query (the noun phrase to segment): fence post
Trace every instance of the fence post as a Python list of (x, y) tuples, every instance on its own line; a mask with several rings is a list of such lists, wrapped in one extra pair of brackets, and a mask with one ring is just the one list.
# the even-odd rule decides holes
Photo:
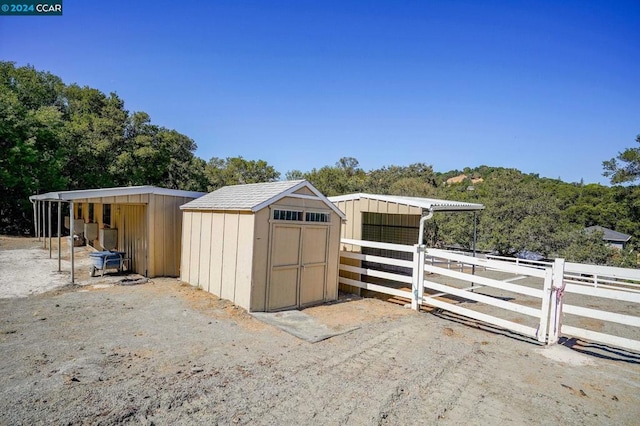
[(424, 270), (426, 258), (426, 245), (420, 245), (418, 249), (419, 264), (418, 277), (418, 306), (419, 308), (423, 300), (424, 292)]
[(551, 314), (552, 310), (552, 305), (551, 301), (554, 296), (553, 289), (553, 285), (554, 271), (553, 267), (547, 267), (545, 270), (545, 274), (541, 307), (540, 321), (537, 335), (537, 339), (539, 342), (549, 344), (550, 332), (548, 335)]
[(419, 311), (421, 304), (424, 291), (424, 277), (425, 249), (425, 245), (414, 244), (415, 251), (413, 255), (412, 290), (412, 309)]
[(553, 282), (551, 298), (549, 337), (548, 344), (556, 344), (560, 337), (562, 321), (562, 313), (563, 297), (565, 285), (564, 278), (565, 260), (556, 258), (554, 262), (553, 267)]

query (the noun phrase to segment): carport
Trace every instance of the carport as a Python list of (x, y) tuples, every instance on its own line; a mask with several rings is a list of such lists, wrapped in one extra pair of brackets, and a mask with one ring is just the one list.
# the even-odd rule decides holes
[[(345, 213), (347, 219), (343, 224), (341, 231), (341, 238), (347, 241), (352, 240), (411, 246), (423, 243), (423, 231), (425, 222), (430, 219), (435, 212), (466, 212), (473, 213), (474, 231), (472, 249), (475, 256), (476, 238), (475, 226), (477, 212), (484, 209), (483, 204), (438, 199), (363, 193), (354, 193), (329, 198), (337, 207)], [(412, 275), (412, 269), (408, 267), (383, 264), (364, 259), (380, 257), (397, 259), (401, 261), (413, 260), (413, 254), (380, 247), (364, 247), (353, 244), (343, 244), (343, 252), (357, 253), (359, 258), (343, 257), (342, 262), (350, 266), (366, 269), (370, 267), (392, 273), (407, 275)], [(350, 279), (366, 281), (378, 284), (387, 284), (388, 280), (351, 272), (341, 272), (341, 274)], [(341, 284), (341, 289), (345, 291), (360, 294), (360, 287)]]
[[(182, 217), (178, 206), (204, 195), (204, 193), (163, 188), (152, 186), (136, 186), (67, 191), (60, 191), (34, 195), (29, 198), (33, 205), (36, 236), (43, 238), (45, 246), (48, 236), (50, 256), (52, 248), (52, 205), (57, 203), (58, 272), (61, 272), (61, 243), (63, 220), (70, 236), (71, 283), (75, 282), (74, 236), (78, 235), (85, 239), (89, 245), (98, 250), (116, 250), (125, 252), (128, 260), (128, 270), (151, 278), (159, 276), (179, 276)], [(62, 203), (68, 203), (69, 215), (62, 219)]]

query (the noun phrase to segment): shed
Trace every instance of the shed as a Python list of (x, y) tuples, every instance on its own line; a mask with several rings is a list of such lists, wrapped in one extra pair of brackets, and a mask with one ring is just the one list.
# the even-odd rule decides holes
[[(62, 202), (69, 204), (69, 216), (65, 218), (65, 224), (72, 234), (82, 235), (88, 244), (99, 250), (111, 249), (125, 252), (129, 260), (127, 265), (129, 270), (151, 278), (161, 276), (179, 277), (181, 245), (182, 217), (179, 206), (201, 196), (206, 193), (163, 188), (152, 186), (134, 186), (68, 191), (61, 191), (31, 196), (30, 199), (34, 205), (34, 215), (37, 235), (45, 234), (45, 224), (48, 216), (49, 230), (49, 239), (51, 235), (51, 204), (58, 203), (58, 235), (61, 236), (62, 216)], [(74, 278), (74, 268), (72, 255), (72, 283)], [(47, 216), (44, 207), (48, 202), (49, 207)]]
[(306, 180), (226, 186), (180, 207), (183, 212), (183, 233), (181, 269), (181, 280), (201, 288), (250, 311), (274, 311), (307, 306), (337, 299), (340, 228), (344, 215), (339, 209)]
[[(423, 244), (420, 236), (421, 220), (429, 218), (433, 212), (476, 212), (485, 208), (483, 204), (427, 198), (361, 193), (354, 193), (329, 198), (336, 206), (346, 214), (347, 219), (344, 223), (341, 230), (341, 238), (407, 245)], [(347, 245), (348, 251), (361, 252), (366, 255), (389, 257), (405, 260), (412, 260), (412, 254), (376, 248), (352, 246)], [(369, 280), (376, 283), (383, 283), (384, 280), (361, 276), (359, 274), (345, 273), (348, 278)], [(384, 266), (376, 265), (390, 272), (411, 274), (410, 270), (405, 271), (404, 267)], [(365, 267), (366, 263), (359, 260), (343, 258), (343, 261), (358, 267)], [(344, 285), (343, 290), (360, 294), (360, 288)], [(475, 240), (473, 245), (475, 249)]]

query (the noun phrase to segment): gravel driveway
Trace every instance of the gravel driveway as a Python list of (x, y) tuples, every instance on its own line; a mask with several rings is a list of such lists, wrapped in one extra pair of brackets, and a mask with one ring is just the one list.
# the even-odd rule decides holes
[[(640, 356), (626, 354), (616, 360), (586, 355), (562, 346), (544, 348), (525, 338), (466, 325), (466, 321), (442, 314), (418, 313), (374, 299), (344, 298), (338, 303), (304, 310), (329, 327), (356, 330), (313, 344), (262, 323), (231, 304), (172, 279), (161, 279), (138, 286), (91, 286), (67, 287), (38, 295), (0, 299), (0, 424), (315, 424), (440, 424), (447, 425), (502, 424), (633, 425), (640, 419)], [(20, 275), (25, 264), (2, 264), (2, 271)], [(4, 245), (0, 250), (25, 249)]]

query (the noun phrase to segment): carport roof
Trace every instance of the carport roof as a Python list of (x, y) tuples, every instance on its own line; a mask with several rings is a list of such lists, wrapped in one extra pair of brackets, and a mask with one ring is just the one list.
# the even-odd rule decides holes
[(81, 190), (48, 192), (44, 194), (33, 195), (28, 198), (32, 201), (72, 201), (77, 199), (81, 199), (130, 195), (135, 195), (150, 194), (197, 198), (202, 196), (206, 193), (201, 192), (187, 191), (163, 188), (152, 186), (131, 186), (127, 187), (122, 187), (104, 188)]
[[(306, 180), (293, 180), (291, 181), (283, 181), (226, 186), (183, 205), (179, 208), (186, 210), (227, 210), (256, 212), (269, 205), (285, 197), (320, 199), (343, 219), (347, 216)], [(295, 192), (304, 187), (308, 188), (314, 195), (295, 194)]]
[(410, 197), (403, 196), (385, 195), (362, 193), (356, 193), (337, 196), (329, 197), (330, 201), (334, 202), (357, 200), (364, 198), (369, 199), (394, 203), (424, 209), (435, 212), (474, 211), (482, 210), (485, 208), (483, 204), (463, 202), (428, 198)]

